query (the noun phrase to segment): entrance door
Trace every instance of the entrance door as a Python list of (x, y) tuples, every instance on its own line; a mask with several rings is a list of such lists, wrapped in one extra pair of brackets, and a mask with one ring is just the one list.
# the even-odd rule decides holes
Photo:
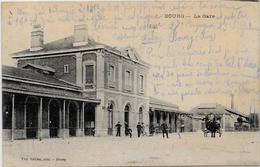
[(77, 120), (77, 115), (78, 109), (75, 103), (70, 103), (69, 108), (69, 135), (72, 136), (76, 136)]
[(60, 107), (56, 100), (55, 102), (53, 99), (49, 105), (49, 127), (50, 135), (51, 139), (53, 137), (58, 137), (59, 121), (59, 113)]
[(110, 104), (108, 107), (108, 135), (113, 135), (113, 111), (114, 107), (113, 104)]
[(27, 102), (26, 103), (26, 137), (29, 138), (37, 138), (38, 122), (38, 104), (36, 99), (32, 98), (28, 98)]
[(85, 123), (84, 122), (85, 130), (85, 135), (88, 136), (94, 136), (95, 134), (95, 106), (90, 104), (86, 104), (85, 109), (84, 119)]
[(128, 135), (127, 130), (130, 125), (129, 124), (129, 114), (130, 108), (128, 104), (125, 108), (124, 114), (124, 118), (125, 132), (126, 137)]

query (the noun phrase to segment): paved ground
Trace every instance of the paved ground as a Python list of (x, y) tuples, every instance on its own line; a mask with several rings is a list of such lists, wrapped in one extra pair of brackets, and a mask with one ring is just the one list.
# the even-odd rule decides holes
[(260, 164), (260, 133), (256, 132), (250, 132), (230, 133), (224, 133), (222, 138), (204, 138), (202, 133), (183, 133), (180, 139), (176, 134), (171, 134), (169, 139), (164, 139), (160, 136), (137, 138), (135, 137), (131, 138), (123, 137), (119, 138), (115, 137), (91, 137), (69, 138), (64, 140), (60, 139), (46, 139), (41, 141), (37, 140), (23, 140), (11, 142), (3, 142), (4, 166), (17, 166), (22, 167), (35, 166), (83, 166), (123, 166), (158, 165), (162, 166), (169, 165), (255, 165)]

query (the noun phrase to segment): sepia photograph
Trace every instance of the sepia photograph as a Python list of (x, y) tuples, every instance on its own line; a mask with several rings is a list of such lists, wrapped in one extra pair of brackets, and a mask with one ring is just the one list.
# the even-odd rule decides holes
[(184, 1), (82, 1), (30, 2), (1, 2), (1, 106), (2, 166), (7, 167), (70, 167), (103, 166), (260, 166), (260, 134), (259, 129), (260, 107), (260, 4), (256, 1)]

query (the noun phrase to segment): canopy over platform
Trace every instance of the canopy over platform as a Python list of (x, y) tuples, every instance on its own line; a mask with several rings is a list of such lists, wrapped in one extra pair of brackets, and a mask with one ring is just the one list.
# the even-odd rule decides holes
[(160, 111), (173, 112), (180, 112), (179, 110), (179, 106), (176, 105), (171, 103), (160, 100), (153, 97), (150, 97), (150, 108), (152, 111), (156, 110)]
[(97, 99), (89, 97), (83, 97), (81, 92), (80, 87), (71, 84), (58, 79), (53, 76), (49, 75), (44, 75), (46, 74), (36, 72), (30, 69), (26, 69), (7, 66), (2, 66), (2, 88), (3, 92), (15, 93), (28, 95), (32, 95), (46, 97), (51, 97), (56, 98), (73, 100), (80, 101), (96, 103), (100, 103), (100, 99)]
[(214, 103), (205, 103), (197, 106), (192, 109), (191, 109), (190, 113), (191, 113), (197, 116), (202, 116), (210, 114), (219, 115), (228, 115), (232, 114), (240, 116), (246, 118), (248, 118), (249, 117), (244, 114), (240, 113), (227, 107), (220, 104)]

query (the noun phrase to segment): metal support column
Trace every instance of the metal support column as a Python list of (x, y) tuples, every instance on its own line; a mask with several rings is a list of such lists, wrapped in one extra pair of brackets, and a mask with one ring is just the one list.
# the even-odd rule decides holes
[(38, 136), (40, 140), (42, 137), (42, 96), (40, 99), (39, 113), (39, 117), (38, 121), (39, 121), (38, 125), (39, 127), (38, 126), (39, 130), (39, 135)]
[(65, 121), (66, 115), (65, 117), (66, 113), (66, 102), (64, 99), (63, 104), (63, 139), (65, 139), (65, 123), (66, 119)]
[(85, 122), (84, 116), (85, 118), (85, 114), (84, 111), (85, 113), (84, 108), (85, 104), (86, 103), (82, 102), (82, 131), (83, 131), (82, 135), (85, 136), (85, 126), (84, 122), (85, 124), (84, 120)]
[(13, 93), (12, 98), (12, 124), (11, 137), (11, 141), (15, 140), (14, 139), (14, 135), (15, 123), (15, 110), (14, 105), (15, 103), (14, 102), (15, 98), (14, 100), (15, 96)]

